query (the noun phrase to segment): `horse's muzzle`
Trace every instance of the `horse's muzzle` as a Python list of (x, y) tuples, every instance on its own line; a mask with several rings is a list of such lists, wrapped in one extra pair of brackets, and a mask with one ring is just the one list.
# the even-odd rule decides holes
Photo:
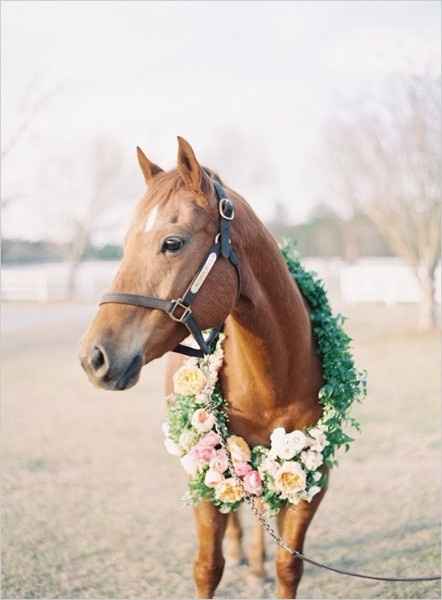
[(109, 390), (124, 390), (129, 388), (137, 383), (143, 363), (143, 355), (140, 353), (124, 358), (117, 356), (108, 348), (107, 349), (102, 345), (96, 344), (89, 351), (80, 356), (80, 363), (87, 374), (91, 382), (98, 387)]

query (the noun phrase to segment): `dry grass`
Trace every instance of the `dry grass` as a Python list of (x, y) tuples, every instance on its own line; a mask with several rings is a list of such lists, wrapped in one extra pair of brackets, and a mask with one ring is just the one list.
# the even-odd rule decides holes
[[(4, 335), (3, 414), (3, 596), (9, 598), (179, 598), (192, 596), (191, 562), (195, 544), (191, 512), (179, 502), (186, 485), (180, 467), (163, 450), (160, 428), (164, 410), (161, 361), (146, 368), (141, 384), (126, 393), (113, 394), (93, 389), (82, 374), (76, 358), (77, 343), (90, 308), (82, 307), (7, 305), (3, 314), (7, 326), (22, 318), (23, 328)], [(355, 338), (359, 364), (369, 369), (369, 399), (356, 410), (363, 424), (363, 434), (333, 474), (330, 490), (312, 526), (305, 552), (315, 558), (347, 568), (378, 574), (406, 575), (436, 573), (440, 568), (439, 510), (440, 506), (440, 403), (439, 343), (437, 335), (417, 335), (412, 329), (414, 314), (412, 308), (355, 307), (350, 312), (350, 329)], [(382, 584), (341, 577), (307, 566), (299, 597), (303, 598), (440, 598), (439, 584)], [(272, 597), (274, 590), (273, 563), (268, 561), (268, 578), (263, 586), (249, 579), (246, 565), (227, 569), (217, 594), (222, 598)], [(269, 542), (270, 559), (274, 550)]]

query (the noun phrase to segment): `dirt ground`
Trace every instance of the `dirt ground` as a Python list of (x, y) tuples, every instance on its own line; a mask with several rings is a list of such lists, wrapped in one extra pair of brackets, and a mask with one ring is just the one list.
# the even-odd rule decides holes
[[(87, 306), (6, 304), (3, 311), (3, 531), (2, 590), (4, 598), (190, 598), (194, 594), (191, 573), (195, 541), (191, 510), (180, 503), (186, 482), (180, 466), (164, 451), (160, 426), (165, 410), (162, 392), (163, 361), (146, 367), (140, 384), (124, 394), (100, 391), (89, 385), (76, 359), (78, 340), (94, 307)], [(305, 553), (314, 558), (348, 569), (370, 573), (403, 576), (434, 574), (440, 570), (440, 346), (438, 336), (413, 333), (415, 315), (412, 307), (357, 306), (346, 310), (359, 364), (369, 370), (369, 398), (355, 410), (363, 425), (362, 435), (332, 474), (330, 489), (311, 527)], [(365, 582), (328, 573), (306, 565), (299, 598), (440, 598), (440, 586), (436, 583), (410, 584)], [(247, 564), (227, 568), (218, 591), (218, 598), (265, 598), (274, 596), (273, 546), (268, 542), (267, 578), (263, 585), (249, 577)], [(246, 530), (250, 528), (251, 516), (245, 513)]]

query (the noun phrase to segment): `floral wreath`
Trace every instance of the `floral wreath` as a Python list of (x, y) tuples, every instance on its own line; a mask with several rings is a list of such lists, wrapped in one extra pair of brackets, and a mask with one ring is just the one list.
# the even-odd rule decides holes
[(203, 500), (210, 501), (223, 513), (237, 510), (247, 494), (261, 499), (267, 514), (274, 515), (287, 503), (295, 505), (302, 500), (310, 502), (326, 483), (326, 476), (320, 467), (336, 465), (335, 453), (341, 446), (348, 450), (353, 439), (343, 430), (349, 426), (359, 430), (359, 424), (348, 412), (354, 399), (359, 400), (366, 395), (366, 375), (356, 370), (349, 348), (350, 339), (342, 329), (343, 319), (341, 315), (333, 316), (322, 282), (312, 273), (304, 270), (294, 252), (293, 244), (289, 242), (281, 249), (289, 270), (309, 304), (312, 326), (322, 366), (324, 384), (319, 393), (319, 400), (323, 408), (322, 416), (314, 426), (288, 432), (281, 426), (272, 431), (270, 448), (260, 445), (251, 448), (243, 438), (229, 433), (227, 406), (218, 386), (218, 374), (223, 362), (223, 334), (219, 339), (214, 352), (200, 359), (191, 358), (173, 375), (174, 392), (168, 399), (167, 421), (163, 425), (166, 449), (169, 453), (178, 457), (189, 478), (186, 501), (195, 504)]

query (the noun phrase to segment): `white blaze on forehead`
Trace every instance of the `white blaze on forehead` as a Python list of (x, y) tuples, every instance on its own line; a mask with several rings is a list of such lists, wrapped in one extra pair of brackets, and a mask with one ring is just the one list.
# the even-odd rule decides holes
[(154, 228), (158, 215), (159, 210), (157, 204), (149, 213), (146, 220), (144, 227), (144, 232), (148, 232), (152, 230)]

